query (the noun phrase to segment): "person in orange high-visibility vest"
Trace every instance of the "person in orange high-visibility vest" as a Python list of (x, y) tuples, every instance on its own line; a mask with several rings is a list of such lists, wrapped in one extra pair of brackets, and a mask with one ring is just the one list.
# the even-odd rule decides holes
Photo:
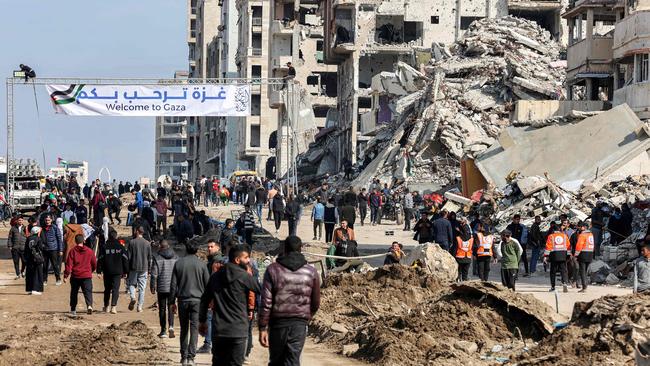
[(553, 223), (547, 237), (545, 250), (544, 253), (544, 263), (550, 262), (550, 275), (551, 287), (550, 292), (555, 290), (556, 275), (558, 271), (560, 271), (563, 288), (563, 292), (568, 292), (567, 283), (567, 265), (566, 267), (567, 254), (570, 249), (570, 244), (569, 239), (566, 234), (561, 231), (560, 226), (555, 223)]
[(593, 258), (595, 240), (593, 234), (588, 230), (588, 226), (586, 222), (580, 222), (577, 227), (578, 229), (571, 239), (572, 250), (574, 255), (577, 259), (579, 276), (580, 276), (581, 288), (578, 292), (585, 292), (587, 287), (586, 271)]
[(460, 224), (460, 231), (454, 241), (451, 253), (453, 253), (458, 264), (458, 275), (457, 282), (467, 281), (472, 260), (472, 251), (474, 240), (471, 233), (471, 230), (465, 222)]
[(494, 241), (494, 236), (485, 232), (485, 226), (482, 222), (478, 222), (476, 228), (476, 232), (473, 237), (473, 248), (478, 266), (478, 274), (481, 281), (488, 281), (490, 269), (490, 264), (493, 258), (495, 258), (495, 253), (493, 249)]

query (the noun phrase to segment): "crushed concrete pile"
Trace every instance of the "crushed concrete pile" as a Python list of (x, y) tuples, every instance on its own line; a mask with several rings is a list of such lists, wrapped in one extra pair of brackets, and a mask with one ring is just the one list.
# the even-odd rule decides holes
[[(423, 73), (398, 63), (393, 83), (385, 82), (381, 85), (400, 83), (402, 87), (379, 88), (391, 99), (392, 123), (379, 129), (368, 143), (362, 159), (363, 170), (354, 182), (355, 186), (365, 186), (375, 177), (388, 181), (427, 182), (445, 186), (455, 182), (459, 175), (459, 161), (464, 154), (478, 154), (493, 144), (503, 128), (511, 124), (510, 115), (514, 102), (521, 99), (533, 100), (560, 99), (566, 71), (554, 62), (559, 59), (560, 45), (551, 39), (551, 35), (534, 22), (513, 17), (480, 20), (473, 23), (463, 37), (448, 49), (438, 46), (439, 58), (426, 67)], [(398, 90), (410, 91), (414, 85), (420, 88), (415, 92), (404, 94)]]
[(525, 353), (518, 356), (518, 362), (514, 365), (561, 365), (574, 366), (607, 365), (627, 365), (640, 364), (635, 362), (637, 344), (641, 342), (645, 343), (650, 337), (650, 295), (646, 294), (619, 296), (606, 296), (587, 303), (577, 302), (574, 308), (572, 319), (567, 327), (556, 332), (541, 341), (538, 346)]
[(326, 279), (322, 291), (321, 308), (309, 329), (317, 339), (339, 347), (344, 354), (367, 361), (375, 365), (491, 365), (498, 359), (504, 359), (550, 334), (552, 309), (531, 296), (515, 293), (495, 284), (472, 282), (452, 286), (421, 270), (400, 266), (387, 266), (365, 274), (337, 274)]
[(458, 276), (458, 265), (454, 257), (447, 251), (441, 248), (439, 245), (434, 243), (435, 244), (429, 244), (419, 245), (413, 248), (403, 262), (409, 265), (416, 265), (421, 268), (427, 273), (438, 278), (441, 282), (451, 282), (456, 280)]
[[(171, 361), (167, 358), (165, 346), (145, 323), (138, 321), (125, 322), (118, 325), (114, 324), (107, 327), (99, 327), (83, 320), (83, 316), (76, 319), (58, 315), (49, 315), (33, 314), (32, 318), (40, 317), (38, 325), (17, 328), (9, 335), (2, 335), (2, 344), (0, 350), (0, 366), (19, 365), (112, 365), (120, 364), (139, 365), (167, 364)], [(25, 325), (32, 319), (21, 319)]]

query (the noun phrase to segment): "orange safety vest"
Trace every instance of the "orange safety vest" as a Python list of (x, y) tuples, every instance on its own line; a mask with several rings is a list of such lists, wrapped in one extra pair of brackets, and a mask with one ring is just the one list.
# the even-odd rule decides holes
[(493, 256), (493, 252), (492, 252), (494, 237), (491, 235), (484, 235), (481, 233), (477, 233), (477, 236), (479, 240), (479, 244), (477, 252), (477, 256)]
[(562, 232), (554, 232), (548, 236), (548, 237), (544, 254), (548, 255), (552, 252), (566, 251), (570, 250), (570, 244), (567, 235)]
[(457, 242), (457, 248), (456, 255), (455, 257), (460, 259), (465, 258), (472, 258), (472, 254), (473, 238), (471, 238), (467, 241), (464, 241), (459, 237), (456, 238)]
[(593, 234), (589, 231), (584, 231), (578, 235), (577, 243), (576, 244), (575, 255), (579, 255), (582, 252), (594, 252), (594, 239)]

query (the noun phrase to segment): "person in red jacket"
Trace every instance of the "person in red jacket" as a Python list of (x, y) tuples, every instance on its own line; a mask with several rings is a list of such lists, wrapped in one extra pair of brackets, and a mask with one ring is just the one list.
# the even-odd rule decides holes
[(75, 235), (75, 241), (76, 245), (69, 253), (66, 259), (66, 263), (64, 275), (64, 283), (70, 277), (71, 288), (70, 301), (71, 315), (76, 316), (76, 310), (78, 294), (80, 288), (82, 290), (87, 308), (87, 312), (90, 316), (93, 312), (92, 303), (92, 273), (96, 270), (97, 264), (96, 258), (92, 249), (84, 245), (84, 239), (83, 235)]

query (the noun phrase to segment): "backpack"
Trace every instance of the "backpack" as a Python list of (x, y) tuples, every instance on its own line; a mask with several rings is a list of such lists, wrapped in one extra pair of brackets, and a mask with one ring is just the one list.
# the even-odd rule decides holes
[(42, 251), (40, 247), (37, 242), (35, 243), (32, 239), (28, 245), (29, 248), (35, 264), (43, 264), (45, 261)]

